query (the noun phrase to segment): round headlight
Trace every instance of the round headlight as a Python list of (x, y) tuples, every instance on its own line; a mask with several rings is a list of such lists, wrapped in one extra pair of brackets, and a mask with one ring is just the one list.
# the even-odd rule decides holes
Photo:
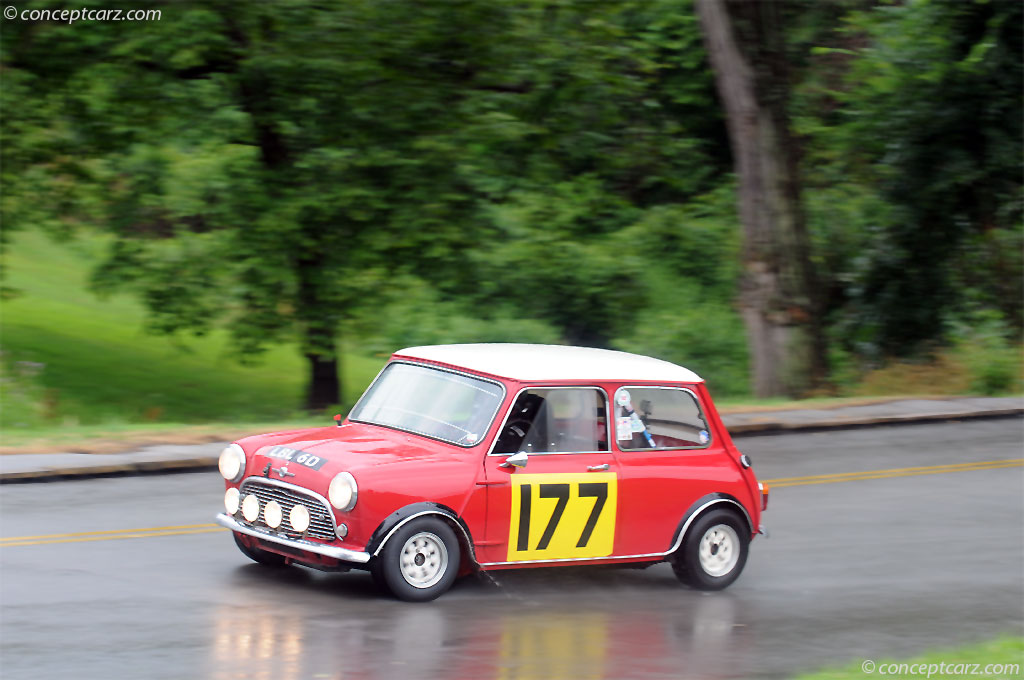
[(239, 480), (244, 473), (246, 459), (245, 454), (241, 447), (237, 444), (231, 444), (221, 452), (218, 463), (219, 471), (226, 480), (230, 482), (235, 482)]
[(240, 494), (238, 488), (232, 487), (226, 490), (224, 498), (224, 504), (227, 514), (234, 515), (238, 510), (240, 506)]
[(355, 479), (349, 472), (341, 472), (333, 478), (329, 486), (328, 493), (328, 498), (333, 506), (337, 509), (343, 511), (349, 511), (353, 509), (357, 501), (358, 491)]
[(248, 494), (243, 500), (241, 505), (243, 517), (249, 522), (254, 522), (258, 519), (260, 507), (258, 498), (252, 494)]
[(276, 501), (270, 500), (264, 508), (264, 518), (268, 526), (272, 528), (276, 528), (280, 526), (283, 520), (283, 511), (281, 505)]
[(289, 521), (293, 529), (298, 532), (305, 532), (308, 528), (310, 524), (310, 515), (308, 509), (302, 505), (298, 504), (291, 509), (289, 516)]

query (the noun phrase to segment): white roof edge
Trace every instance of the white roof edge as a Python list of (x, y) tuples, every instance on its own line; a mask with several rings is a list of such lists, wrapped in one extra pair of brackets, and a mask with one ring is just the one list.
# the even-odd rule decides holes
[(695, 383), (704, 381), (697, 374), (681, 366), (659, 359), (620, 351), (574, 346), (511, 343), (475, 343), (410, 347), (395, 352), (394, 356), (405, 357), (446, 364), (488, 374), (521, 381), (576, 380), (649, 381)]

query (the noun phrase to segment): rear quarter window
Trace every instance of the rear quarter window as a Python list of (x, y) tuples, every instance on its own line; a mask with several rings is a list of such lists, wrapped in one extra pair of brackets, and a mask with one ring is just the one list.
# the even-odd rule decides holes
[(639, 387), (623, 386), (615, 392), (615, 436), (619, 449), (625, 451), (642, 450), (707, 448), (711, 442), (711, 435), (699, 401), (694, 393), (684, 388)]

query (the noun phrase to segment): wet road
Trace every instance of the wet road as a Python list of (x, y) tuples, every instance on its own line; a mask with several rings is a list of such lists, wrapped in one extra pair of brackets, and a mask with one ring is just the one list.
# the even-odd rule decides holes
[[(709, 594), (683, 589), (665, 564), (642, 570), (566, 568), (496, 573), (497, 583), (470, 576), (433, 604), (404, 604), (381, 595), (364, 572), (333, 575), (296, 568), (275, 572), (247, 562), (224, 530), (207, 528), (220, 503), (222, 485), (216, 472), (0, 487), (0, 673), (5, 678), (256, 678), (279, 679), (502, 678), (778, 678), (836, 663), (912, 655), (931, 647), (978, 640), (1024, 628), (1024, 468), (980, 464), (1024, 457), (1024, 423), (1019, 419), (998, 420), (743, 438), (736, 440), (763, 479), (779, 479), (765, 520), (772, 538), (755, 540), (744, 575), (725, 592)], [(884, 474), (835, 475), (898, 469)], [(49, 538), (25, 537), (105, 532)]]

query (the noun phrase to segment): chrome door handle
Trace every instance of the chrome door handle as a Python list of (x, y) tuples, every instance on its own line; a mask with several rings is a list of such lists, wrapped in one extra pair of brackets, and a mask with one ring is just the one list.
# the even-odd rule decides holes
[(605, 464), (589, 466), (587, 468), (588, 471), (606, 471), (610, 468), (609, 464), (605, 463)]

